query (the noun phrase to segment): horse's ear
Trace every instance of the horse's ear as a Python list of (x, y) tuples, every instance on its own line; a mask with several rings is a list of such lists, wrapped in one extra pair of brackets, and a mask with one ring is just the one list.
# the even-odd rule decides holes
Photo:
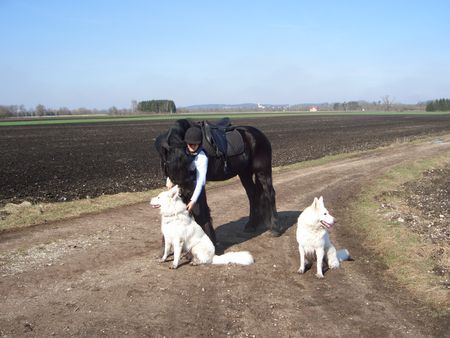
[(176, 124), (184, 131), (188, 130), (187, 129), (193, 125), (193, 124), (190, 120), (186, 119), (180, 119), (176, 121)]

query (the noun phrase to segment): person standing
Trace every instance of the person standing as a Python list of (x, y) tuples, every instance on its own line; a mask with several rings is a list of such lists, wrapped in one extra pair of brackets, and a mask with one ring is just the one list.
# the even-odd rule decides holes
[[(181, 193), (183, 199), (187, 205), (187, 210), (192, 213), (195, 220), (202, 228), (215, 246), (217, 245), (216, 237), (214, 229), (212, 225), (212, 220), (210, 214), (210, 210), (207, 204), (206, 193), (205, 189), (208, 164), (208, 158), (201, 146), (203, 137), (201, 129), (198, 127), (191, 127), (185, 132), (184, 141), (186, 144), (186, 153), (193, 158), (189, 168), (189, 172), (194, 182), (195, 187), (192, 193), (184, 191)], [(169, 189), (172, 185), (169, 178), (167, 186)]]

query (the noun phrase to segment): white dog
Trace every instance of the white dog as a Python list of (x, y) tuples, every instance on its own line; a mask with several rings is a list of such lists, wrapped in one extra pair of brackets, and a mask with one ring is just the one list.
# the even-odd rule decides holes
[(191, 252), (193, 256), (192, 264), (227, 264), (232, 263), (244, 265), (251, 265), (254, 261), (252, 255), (246, 251), (225, 253), (219, 256), (215, 255), (215, 249), (213, 243), (189, 213), (186, 208), (186, 204), (180, 198), (178, 185), (168, 190), (151, 199), (150, 205), (155, 208), (160, 208), (161, 218), (161, 228), (164, 238), (165, 244), (164, 253), (161, 262), (165, 262), (172, 246), (173, 247), (174, 257), (172, 268), (176, 269), (178, 267), (182, 251), (187, 252)]
[(337, 251), (330, 241), (327, 230), (331, 228), (335, 220), (333, 216), (329, 214), (327, 209), (325, 208), (322, 196), (319, 199), (315, 198), (312, 204), (306, 208), (299, 216), (297, 224), (297, 232), (296, 234), (299, 247), (300, 259), (300, 266), (297, 273), (305, 273), (305, 264), (308, 264), (307, 257), (316, 256), (317, 264), (317, 271), (316, 276), (323, 279), (322, 263), (325, 258), (330, 269), (338, 268), (340, 264), (339, 262), (350, 259), (349, 252), (345, 249)]

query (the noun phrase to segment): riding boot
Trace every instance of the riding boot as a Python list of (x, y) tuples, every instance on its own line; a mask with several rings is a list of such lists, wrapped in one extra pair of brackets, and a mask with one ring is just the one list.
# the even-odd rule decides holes
[(206, 234), (210, 239), (215, 247), (216, 247), (217, 243), (215, 232), (214, 228), (213, 227), (211, 222), (209, 221), (205, 223), (202, 228)]

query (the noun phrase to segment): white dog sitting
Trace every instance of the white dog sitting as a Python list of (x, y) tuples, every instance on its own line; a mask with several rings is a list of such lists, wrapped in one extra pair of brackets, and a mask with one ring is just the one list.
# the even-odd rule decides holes
[(254, 261), (252, 255), (247, 251), (225, 253), (219, 256), (215, 255), (215, 249), (213, 244), (200, 226), (195, 221), (186, 209), (186, 205), (179, 195), (179, 189), (177, 185), (169, 190), (163, 192), (151, 199), (150, 205), (155, 208), (160, 208), (161, 218), (161, 228), (164, 238), (165, 243), (164, 252), (161, 262), (165, 262), (172, 246), (173, 247), (174, 257), (172, 268), (177, 269), (182, 252), (191, 252), (193, 257), (192, 264), (227, 264), (231, 263), (245, 265), (251, 265)]
[(323, 279), (322, 263), (325, 258), (330, 269), (338, 268), (341, 263), (338, 262), (351, 259), (349, 253), (346, 249), (337, 251), (330, 241), (327, 230), (331, 228), (335, 221), (334, 217), (330, 215), (324, 204), (322, 196), (319, 199), (315, 198), (312, 204), (306, 208), (299, 216), (297, 224), (297, 232), (296, 234), (299, 247), (300, 259), (300, 266), (297, 273), (305, 273), (305, 264), (308, 264), (307, 258), (316, 256), (317, 264), (317, 271), (316, 276)]

